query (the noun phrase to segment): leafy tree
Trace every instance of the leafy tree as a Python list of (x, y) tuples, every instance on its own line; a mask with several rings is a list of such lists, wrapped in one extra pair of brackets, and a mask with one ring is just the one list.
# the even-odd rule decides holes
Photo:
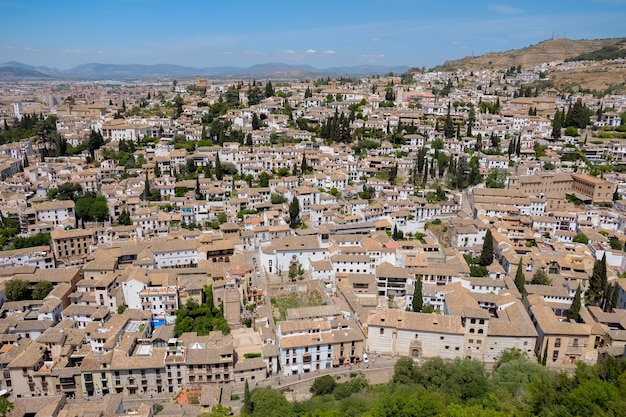
[(568, 311), (567, 318), (572, 321), (578, 321), (580, 315), (581, 303), (581, 288), (579, 284), (575, 293), (574, 298)]
[(46, 280), (38, 281), (35, 285), (33, 289), (31, 298), (34, 300), (42, 300), (52, 291), (53, 285), (50, 281)]
[(96, 131), (92, 129), (88, 138), (88, 144), (87, 148), (93, 160), (96, 150), (100, 149), (105, 142), (102, 134), (100, 131)]
[(417, 374), (417, 370), (413, 359), (408, 357), (402, 357), (397, 360), (394, 366), (394, 371), (392, 379), (394, 383), (408, 384), (412, 383), (416, 381)]
[(282, 204), (287, 202), (288, 200), (284, 195), (280, 194), (272, 193), (271, 196), (271, 203), (274, 204)]
[(29, 247), (46, 246), (50, 245), (50, 233), (39, 233), (26, 237), (17, 236), (13, 241), (11, 247), (14, 249), (18, 249), (25, 248)]
[(493, 262), (494, 255), (493, 238), (490, 230), (488, 229), (485, 236), (483, 246), (481, 252), (479, 263), (482, 266), (490, 266)]
[(254, 86), (249, 89), (248, 96), (248, 105), (253, 106), (259, 104), (263, 98), (261, 89), (257, 86)]
[(414, 283), (414, 290), (412, 302), (412, 312), (421, 312), (423, 307), (423, 285), (421, 279), (418, 275)]
[(254, 115), (253, 116), (251, 122), (252, 129), (255, 130), (259, 130), (262, 125), (262, 123), (256, 112), (252, 114)]
[(300, 208), (299, 201), (297, 197), (294, 197), (289, 205), (290, 228), (296, 228), (299, 223)]
[(198, 417), (228, 417), (233, 415), (232, 408), (230, 407), (226, 407), (221, 404), (217, 404), (216, 406), (211, 407), (211, 411), (207, 413), (203, 413), (197, 416)]
[(14, 278), (6, 282), (5, 287), (5, 295), (8, 301), (19, 301), (26, 300), (30, 299), (31, 295), (28, 281), (20, 279)]
[(6, 417), (10, 411), (14, 408), (14, 403), (10, 402), (6, 397), (0, 397), (0, 416), (2, 417)]
[(514, 282), (520, 294), (524, 295), (525, 291), (525, 276), (523, 268), (522, 260), (520, 259), (516, 273)]
[(117, 218), (117, 223), (120, 225), (132, 225), (132, 220), (129, 212), (125, 207)]
[(573, 241), (573, 242), (577, 243), (588, 244), (588, 237), (583, 233), (578, 233), (574, 236)]
[(337, 384), (334, 377), (331, 375), (324, 375), (324, 376), (316, 378), (309, 391), (314, 395), (323, 395), (332, 393), (335, 388)]
[(551, 280), (543, 269), (539, 268), (533, 275), (531, 282), (531, 284), (536, 285), (551, 285)]
[(280, 392), (268, 387), (269, 388), (256, 388), (251, 393), (252, 406), (253, 410), (252, 417), (294, 417), (295, 415), (290, 404)]
[(501, 188), (499, 189), (505, 188), (506, 180), (508, 174), (506, 170), (501, 170), (497, 168), (492, 168), (485, 179), (485, 185), (489, 188)]

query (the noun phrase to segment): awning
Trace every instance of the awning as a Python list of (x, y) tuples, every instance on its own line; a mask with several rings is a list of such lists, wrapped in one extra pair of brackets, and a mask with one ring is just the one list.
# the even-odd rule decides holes
[(310, 370), (311, 368), (311, 366), (309, 365), (303, 365), (303, 370)]
[(298, 366), (292, 366), (291, 368), (292, 372), (297, 372), (298, 370)]

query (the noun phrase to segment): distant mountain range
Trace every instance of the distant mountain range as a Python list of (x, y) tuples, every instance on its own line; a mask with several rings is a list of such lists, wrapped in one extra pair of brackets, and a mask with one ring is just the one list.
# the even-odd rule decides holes
[(221, 78), (236, 78), (243, 79), (248, 78), (293, 79), (303, 79), (318, 76), (342, 76), (379, 75), (391, 72), (400, 74), (408, 70), (409, 66), (380, 66), (366, 65), (320, 69), (305, 65), (291, 65), (280, 63), (257, 64), (246, 68), (225, 66), (217, 67), (198, 68), (166, 64), (144, 65), (137, 64), (123, 65), (95, 63), (82, 64), (68, 70), (63, 70), (41, 66), (32, 66), (22, 63), (14, 61), (0, 64), (0, 79), (22, 78), (96, 80), (113, 80), (165, 77), (177, 77), (186, 78), (198, 75), (202, 77)]

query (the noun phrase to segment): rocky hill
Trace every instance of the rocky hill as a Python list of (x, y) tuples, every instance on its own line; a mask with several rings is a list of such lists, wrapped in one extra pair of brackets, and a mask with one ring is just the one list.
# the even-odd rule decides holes
[(583, 54), (587, 54), (624, 41), (624, 38), (615, 38), (588, 40), (573, 40), (560, 38), (546, 40), (524, 48), (500, 52), (492, 52), (477, 56), (467, 57), (457, 60), (448, 61), (434, 69), (441, 71), (449, 71), (461, 68), (469, 70), (490, 69), (505, 69), (519, 65), (523, 67), (554, 61), (562, 61), (568, 58), (573, 58)]

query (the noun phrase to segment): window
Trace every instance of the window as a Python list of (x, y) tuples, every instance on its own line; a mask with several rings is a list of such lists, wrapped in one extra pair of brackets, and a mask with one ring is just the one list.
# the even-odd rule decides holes
[(556, 347), (560, 347), (561, 345), (561, 338), (556, 338), (555, 340), (555, 344), (554, 346)]
[(379, 333), (381, 335), (385, 334), (384, 333), (384, 328), (380, 328)]
[(557, 360), (559, 353), (559, 352), (560, 351), (557, 350), (553, 351), (553, 353), (552, 360), (555, 361)]

